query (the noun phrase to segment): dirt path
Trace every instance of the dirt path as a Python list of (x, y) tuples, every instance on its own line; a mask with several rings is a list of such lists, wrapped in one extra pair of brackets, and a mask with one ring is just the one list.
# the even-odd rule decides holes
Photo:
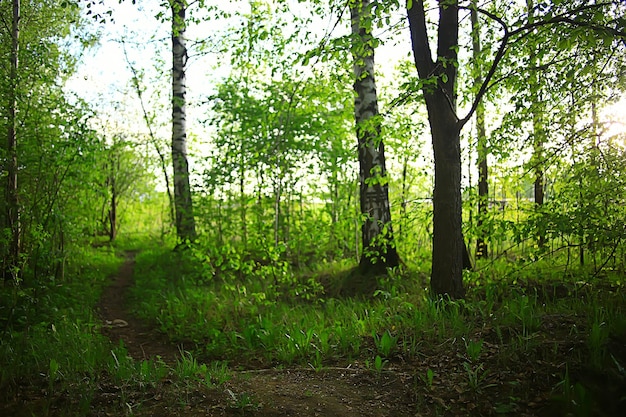
[(120, 269), (117, 275), (111, 278), (111, 283), (104, 291), (97, 307), (100, 317), (103, 323), (103, 333), (109, 337), (116, 345), (122, 340), (127, 349), (130, 356), (135, 360), (152, 359), (159, 357), (168, 364), (173, 365), (179, 356), (180, 348), (170, 343), (166, 337), (132, 315), (128, 306), (127, 297), (127, 291), (133, 284), (133, 274), (136, 252), (128, 251), (126, 255), (126, 260)]

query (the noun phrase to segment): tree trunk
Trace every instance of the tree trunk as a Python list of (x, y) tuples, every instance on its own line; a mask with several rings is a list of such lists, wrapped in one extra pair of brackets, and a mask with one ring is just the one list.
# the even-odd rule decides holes
[(468, 259), (462, 233), (461, 167), (460, 140), (460, 130), (445, 98), (438, 95), (427, 100), (433, 143), (435, 166), (435, 182), (433, 200), (433, 245), (431, 283), (431, 288), (436, 295), (447, 295), (453, 298), (462, 298), (464, 294), (462, 275), (464, 264)]
[(115, 176), (114, 174), (111, 178), (110, 188), (111, 186), (111, 196), (110, 207), (108, 215), (109, 221), (109, 239), (111, 243), (116, 239), (117, 233), (117, 194)]
[(402, 169), (402, 175), (401, 198), (401, 204), (400, 215), (402, 220), (400, 221), (399, 226), (398, 235), (401, 241), (405, 241), (403, 231), (403, 226), (406, 222), (407, 209), (408, 187), (408, 167), (409, 159), (406, 155), (403, 160)]
[(186, 0), (171, 0), (172, 18), (172, 44), (173, 60), (172, 83), (172, 148), (174, 195), (176, 214), (176, 226), (178, 239), (182, 242), (194, 240), (196, 236), (195, 223), (193, 214), (187, 155), (186, 132), (186, 83), (185, 67), (187, 59), (185, 40), (186, 20), (185, 22)]
[[(239, 201), (240, 207), (241, 231), (241, 240), (244, 250), (247, 250), (248, 244), (248, 233), (247, 218), (248, 200), (245, 192), (246, 170), (247, 169), (246, 162), (246, 138), (244, 135), (240, 135), (238, 167), (239, 175)], [(235, 138), (232, 125), (230, 131), (230, 137)], [(241, 131), (245, 131), (243, 127)]]
[(363, 250), (358, 267), (362, 273), (375, 275), (386, 272), (386, 268), (398, 266), (399, 261), (393, 238), (383, 142), (381, 136), (381, 120), (378, 109), (377, 96), (374, 75), (374, 55), (373, 38), (370, 30), (371, 16), (371, 5), (369, 0), (362, 0), (351, 6), (353, 66), (355, 81), (354, 88), (356, 93), (355, 102), (355, 115), (360, 171), (360, 205), (363, 222), (361, 232)]
[(7, 163), (6, 204), (6, 227), (11, 234), (3, 270), (5, 282), (16, 278), (19, 271), (20, 241), (20, 213), (18, 193), (18, 166), (16, 129), (17, 123), (16, 119), (17, 107), (17, 76), (19, 65), (19, 36), (20, 0), (12, 0), (12, 14), (11, 35), (12, 39), (10, 55), (9, 92), (7, 130)]
[[(477, 227), (478, 235), (476, 245), (476, 258), (484, 258), (488, 257), (488, 246), (486, 242), (485, 232), (483, 229), (483, 222), (487, 215), (488, 207), (488, 165), (487, 158), (488, 152), (485, 122), (485, 113), (483, 103), (479, 102), (476, 108), (477, 144), (477, 162), (479, 174), (478, 189), (478, 204)], [(476, 9), (476, 0), (472, 0), (471, 20), (472, 28), (472, 44), (474, 64), (474, 83), (476, 88), (482, 84), (482, 79), (480, 76), (480, 67), (479, 63), (481, 58), (480, 32), (479, 28), (478, 13)]]
[(128, 56), (123, 38), (122, 38), (123, 53), (128, 66), (132, 73), (133, 74), (132, 83), (139, 100), (144, 120), (148, 129), (150, 141), (154, 147), (159, 157), (161, 171), (162, 171), (165, 182), (169, 206), (169, 219), (171, 223), (176, 221), (174, 197), (172, 197), (170, 181), (169, 175), (167, 170), (167, 166), (164, 153), (163, 153), (154, 133), (151, 120), (149, 116), (144, 102), (142, 89), (139, 83), (140, 81), (139, 74)]
[[(537, 72), (537, 55), (535, 50), (531, 49), (529, 53), (529, 66), (531, 70), (529, 81), (529, 87), (532, 91), (531, 96), (533, 135), (533, 145), (532, 168), (535, 176), (534, 185), (534, 201), (536, 210), (540, 209), (544, 202), (544, 189), (543, 150), (544, 144), (543, 109), (541, 96), (538, 91), (540, 87)], [(533, 0), (527, 0), (528, 21), (528, 25), (534, 24), (534, 5)], [(545, 233), (541, 230), (537, 237), (537, 244), (539, 248), (543, 248), (545, 244)], [(534, 48), (533, 44), (530, 48)]]
[(116, 179), (120, 171), (120, 167), (119, 163), (120, 157), (117, 153), (117, 147), (113, 146), (110, 151), (111, 152), (109, 162), (110, 163), (109, 170), (109, 177), (108, 184), (110, 188), (110, 206), (107, 214), (109, 226), (109, 237), (110, 243), (114, 241), (117, 235), (117, 215), (118, 191)]
[(457, 73), (456, 69), (458, 40), (458, 7), (456, 1), (439, 1), (439, 15), (437, 60), (433, 62), (426, 24), (426, 16), (423, 0), (414, 0), (408, 11), (408, 17), (415, 63), (420, 79), (424, 81), (423, 92), (427, 107), (433, 143), (435, 167), (435, 185), (433, 197), (433, 245), (431, 283), (431, 289), (436, 296), (446, 295), (454, 299), (463, 297), (465, 293), (462, 279), (463, 261), (469, 261), (462, 233), (461, 172), (460, 133), (462, 126), (456, 114), (455, 86)]

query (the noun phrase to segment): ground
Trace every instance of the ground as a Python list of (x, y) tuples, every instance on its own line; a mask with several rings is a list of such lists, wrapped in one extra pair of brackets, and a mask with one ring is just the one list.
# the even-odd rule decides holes
[[(227, 415), (244, 413), (257, 416), (401, 416), (414, 415), (415, 404), (411, 394), (411, 375), (401, 372), (388, 370), (376, 375), (358, 365), (342, 368), (326, 368), (317, 371), (311, 368), (273, 369), (256, 369), (234, 372), (233, 378), (218, 389), (197, 391), (191, 394), (185, 406), (167, 408), (156, 396), (142, 403), (141, 411), (149, 415), (158, 408), (161, 415)], [(102, 330), (116, 344), (122, 339), (130, 355), (136, 360), (160, 358), (173, 367), (185, 347), (172, 344), (161, 334), (130, 314), (125, 301), (127, 290), (133, 282), (134, 253), (128, 253), (127, 260), (104, 293), (98, 307), (99, 314), (106, 325)]]
[[(513, 412), (517, 415), (538, 415), (547, 407), (545, 396), (529, 398), (525, 403), (511, 400), (506, 379), (516, 380), (515, 370), (505, 370), (503, 375), (492, 375), (480, 383), (486, 386), (484, 390), (468, 390), (464, 383), (457, 380), (459, 364), (451, 351), (447, 356), (435, 347), (429, 352), (427, 348), (422, 362), (408, 363), (398, 358), (380, 373), (373, 372), (358, 362), (338, 367), (327, 367), (317, 371), (311, 368), (255, 369), (233, 372), (233, 378), (218, 389), (197, 391), (188, 395), (184, 407), (163, 407), (165, 395), (148, 399), (143, 395), (141, 411), (149, 415), (156, 409), (167, 415), (224, 415), (244, 413), (259, 416), (410, 416), (445, 414), (449, 415), (475, 413), (485, 415), (505, 411)], [(128, 312), (125, 300), (126, 290), (132, 285), (133, 257), (132, 252), (103, 295), (99, 308), (103, 322), (112, 324), (103, 330), (116, 344), (121, 338), (135, 360), (159, 357), (172, 366), (186, 346), (171, 345), (165, 337), (135, 318)], [(430, 388), (418, 375), (427, 375), (427, 369), (433, 369), (438, 376)], [(537, 364), (528, 364), (529, 375), (519, 375), (525, 379), (542, 376), (533, 374)], [(538, 387), (548, 384), (552, 381), (549, 376), (533, 383)], [(450, 370), (450, 378), (445, 380), (446, 369)], [(517, 381), (521, 385), (529, 382)]]
[[(71, 415), (108, 416), (130, 415), (149, 416), (293, 416), (377, 417), (382, 416), (572, 416), (605, 416), (620, 415), (626, 405), (626, 382), (622, 376), (593, 371), (580, 361), (582, 356), (576, 352), (584, 351), (585, 339), (570, 329), (583, 326), (587, 318), (561, 314), (541, 317), (541, 330), (530, 336), (533, 340), (518, 339), (536, 346), (532, 351), (511, 349), (503, 340), (512, 335), (500, 334), (486, 325), (477, 327), (475, 337), (483, 342), (480, 360), (468, 360), (464, 341), (454, 339), (438, 344), (422, 343), (418, 357), (408, 358), (396, 355), (377, 372), (358, 359), (343, 363), (325, 364), (320, 369), (304, 366), (259, 366), (243, 360), (239, 363), (229, 362), (229, 380), (212, 386), (202, 384), (191, 374), (187, 380), (169, 373), (152, 383), (115, 381), (111, 375), (104, 374), (90, 385), (91, 392), (76, 396), (76, 390), (57, 391), (51, 396), (41, 387), (31, 384), (23, 387), (13, 404), (0, 408), (0, 414), (12, 416), (48, 415), (59, 416)], [(103, 333), (116, 345), (123, 343), (136, 363), (164, 363), (173, 368), (177, 367), (186, 351), (198, 351), (195, 346), (175, 345), (155, 329), (132, 315), (127, 304), (128, 289), (133, 285), (134, 253), (129, 252), (124, 264), (105, 290), (97, 307)], [(623, 340), (610, 340), (608, 348), (618, 363), (626, 362), (626, 345)], [(565, 368), (570, 372), (572, 393), (567, 403), (562, 397)], [(583, 403), (572, 413), (571, 398)], [(577, 380), (585, 383), (584, 388), (578, 388)]]

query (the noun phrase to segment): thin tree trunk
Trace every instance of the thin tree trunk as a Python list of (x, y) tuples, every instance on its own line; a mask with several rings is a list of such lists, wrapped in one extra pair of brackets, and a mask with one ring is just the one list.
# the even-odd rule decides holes
[[(242, 226), (242, 235), (241, 237), (244, 249), (247, 249), (247, 198), (245, 194), (245, 171), (243, 147), (242, 147), (240, 159), (240, 175), (239, 182), (240, 204), (240, 215)], [(243, 140), (242, 143), (243, 146)]]
[(274, 185), (274, 244), (276, 248), (280, 240), (279, 228), (280, 228), (281, 209), (280, 198), (281, 200), (282, 186), (280, 177)]
[(383, 142), (381, 136), (381, 126), (374, 75), (374, 49), (372, 45), (373, 38), (370, 30), (371, 16), (370, 0), (361, 0), (351, 7), (351, 19), (352, 25), (354, 70), (355, 80), (354, 89), (357, 94), (355, 98), (355, 114), (360, 170), (360, 206), (364, 222), (361, 230), (363, 250), (358, 267), (362, 273), (377, 274), (385, 272), (386, 268), (398, 266), (399, 260), (393, 238)]
[(117, 235), (117, 194), (115, 177), (114, 174), (111, 178), (111, 182), (110, 186), (111, 190), (111, 197), (109, 213), (109, 238), (110, 242), (114, 241)]
[(173, 60), (172, 83), (172, 153), (175, 207), (176, 211), (176, 226), (178, 238), (182, 242), (195, 240), (196, 235), (195, 222), (193, 214), (187, 155), (186, 130), (186, 82), (185, 67), (187, 59), (187, 54), (185, 42), (185, 35), (186, 25), (185, 16), (187, 4), (185, 0), (170, 0), (172, 12), (172, 44)]
[(164, 177), (169, 205), (169, 210), (170, 222), (174, 223), (176, 220), (174, 199), (172, 195), (169, 175), (167, 171), (167, 166), (164, 153), (162, 152), (155, 135), (152, 127), (152, 123), (148, 115), (143, 98), (143, 93), (139, 84), (139, 76), (134, 66), (128, 57), (124, 41), (122, 41), (124, 55), (128, 66), (133, 74), (132, 82), (140, 102), (144, 120), (148, 129), (150, 141), (154, 147), (159, 157), (161, 169)]
[[(461, 172), (460, 133), (462, 126), (456, 114), (455, 86), (457, 74), (456, 68), (458, 40), (458, 7), (456, 1), (439, 1), (439, 17), (437, 61), (433, 61), (426, 24), (426, 16), (423, 0), (414, 0), (408, 11), (408, 17), (415, 63), (420, 79), (425, 80), (423, 90), (428, 112), (433, 144), (435, 167), (435, 184), (433, 198), (433, 246), (431, 280), (431, 289), (435, 295), (446, 295), (452, 298), (462, 298), (465, 293), (462, 278), (463, 263), (469, 261), (462, 233)], [(437, 84), (433, 86), (433, 79)]]
[[(486, 234), (483, 228), (484, 220), (487, 216), (488, 204), (488, 165), (487, 158), (488, 154), (484, 105), (480, 101), (476, 108), (477, 148), (477, 161), (479, 174), (478, 189), (478, 202), (477, 225), (478, 235), (476, 245), (476, 258), (486, 258), (488, 255), (488, 246), (486, 242)], [(480, 75), (480, 67), (479, 63), (481, 58), (480, 31), (476, 0), (472, 0), (471, 20), (472, 28), (472, 39), (474, 66), (474, 83), (476, 87), (482, 85), (482, 79)]]
[(16, 119), (17, 107), (17, 77), (19, 65), (19, 32), (20, 10), (20, 0), (13, 0), (11, 34), (12, 39), (10, 57), (9, 89), (7, 143), (7, 172), (6, 195), (6, 227), (10, 232), (10, 241), (8, 245), (8, 251), (3, 273), (5, 282), (16, 278), (19, 273), (20, 239), (20, 212), (18, 192), (18, 166), (16, 129), (17, 123)]
[(401, 220), (399, 226), (398, 235), (402, 241), (404, 241), (403, 236), (404, 238), (403, 231), (404, 233), (403, 226), (406, 222), (407, 208), (408, 186), (407, 180), (408, 180), (407, 173), (408, 175), (408, 158), (406, 155), (403, 161), (402, 176), (401, 199), (401, 211), (400, 209), (401, 216)]
[[(239, 197), (241, 228), (241, 240), (244, 250), (248, 248), (247, 204), (247, 198), (245, 192), (246, 162), (246, 151), (245, 147), (247, 138), (240, 134), (239, 157), (238, 161), (239, 189)], [(234, 129), (231, 125), (230, 132), (230, 140), (234, 140)], [(242, 126), (242, 131), (246, 131), (243, 128)]]
[[(544, 135), (543, 119), (541, 102), (542, 98), (538, 91), (539, 83), (537, 72), (536, 52), (533, 48), (529, 54), (529, 67), (532, 68), (529, 80), (529, 87), (532, 92), (532, 101), (533, 148), (532, 165), (535, 177), (534, 184), (534, 199), (535, 207), (538, 211), (544, 203), (544, 180), (543, 159)], [(534, 5), (533, 0), (527, 0), (528, 24), (531, 25), (534, 23)], [(537, 239), (537, 243), (540, 248), (545, 247), (545, 232), (539, 232)]]

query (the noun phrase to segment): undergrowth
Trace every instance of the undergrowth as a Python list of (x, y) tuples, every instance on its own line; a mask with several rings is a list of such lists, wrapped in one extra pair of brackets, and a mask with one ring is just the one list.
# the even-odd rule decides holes
[[(480, 392), (498, 385), (500, 371), (529, 366), (531, 370), (541, 363), (539, 372), (545, 372), (550, 389), (543, 400), (554, 402), (565, 401), (564, 409), (577, 413), (585, 407), (611, 409), (624, 400), (615, 390), (624, 387), (626, 350), (615, 341), (626, 340), (624, 315), (626, 303), (618, 275), (585, 281), (586, 273), (562, 275), (550, 269), (547, 263), (536, 262), (503, 279), (494, 279), (493, 270), (504, 266), (492, 265), (482, 271), (467, 274), (468, 295), (465, 301), (433, 300), (425, 288), (425, 271), (395, 270), (380, 279), (375, 292), (355, 297), (342, 297), (340, 289), (347, 277), (344, 264), (337, 270), (331, 265), (299, 275), (281, 263), (241, 263), (241, 259), (216, 273), (209, 257), (203, 258), (192, 252), (174, 253), (158, 249), (144, 252), (137, 257), (135, 299), (136, 313), (151, 321), (175, 341), (192, 342), (196, 347), (194, 354), (205, 360), (228, 360), (231, 366), (242, 368), (301, 366), (319, 370), (331, 366), (363, 366), (377, 373), (388, 367), (409, 367), (434, 356), (449, 357), (448, 370), (462, 376), (459, 385), (473, 392)], [(523, 392), (534, 387), (519, 383), (508, 388), (511, 400), (501, 406), (514, 411), (517, 401), (532, 401)], [(612, 376), (600, 384), (589, 376), (608, 373)], [(432, 382), (433, 370), (429, 368), (423, 380)], [(616, 396), (608, 402), (599, 399), (608, 392)], [(580, 405), (581, 391), (589, 404)], [(618, 383), (617, 387), (607, 388), (607, 382)], [(312, 277), (320, 277), (316, 283), (311, 282)], [(572, 383), (573, 372), (577, 379)]]
[(94, 309), (109, 278), (116, 273), (124, 261), (123, 251), (107, 245), (74, 250), (63, 281), (40, 280), (35, 284), (0, 287), (0, 415), (90, 415), (93, 411), (95, 398), (105, 392), (113, 393), (118, 409), (131, 413), (127, 404), (141, 404), (143, 400), (130, 401), (141, 392), (149, 399), (169, 381), (169, 390), (178, 395), (199, 386), (209, 388), (223, 384), (230, 377), (228, 370), (222, 362), (211, 365), (200, 364), (189, 354), (182, 356), (174, 367), (159, 361), (133, 361), (123, 344), (115, 345), (100, 332), (101, 322)]
[(416, 268), (393, 270), (378, 279), (377, 290), (348, 298), (341, 290), (352, 277), (349, 263), (327, 264), (298, 272), (274, 253), (257, 260), (221, 252), (219, 261), (193, 250), (176, 250), (133, 242), (133, 249), (143, 249), (136, 255), (135, 282), (130, 295), (136, 314), (157, 326), (173, 340), (195, 348), (182, 354), (177, 364), (170, 366), (161, 361), (132, 361), (123, 345), (114, 346), (98, 332), (101, 325), (93, 309), (107, 280), (122, 264), (121, 252), (107, 246), (76, 251), (63, 282), (39, 282), (37, 286), (6, 287), (1, 290), (0, 390), (6, 402), (19, 407), (18, 397), (40, 398), (30, 406), (36, 415), (48, 415), (65, 397), (73, 399), (62, 407), (76, 415), (88, 414), (103, 391), (112, 393), (119, 408), (132, 414), (162, 391), (185, 399), (195, 388), (210, 389), (224, 385), (238, 369), (300, 367), (318, 371), (337, 367), (370, 370), (374, 376), (395, 370), (412, 376), (417, 405), (457, 396), (474, 399), (491, 395), (499, 400), (493, 404), (493, 413), (515, 415), (522, 405), (542, 401), (553, 415), (610, 415), (626, 402), (626, 340), (625, 297), (619, 272), (611, 270), (600, 277), (583, 270), (564, 273), (538, 261), (509, 273), (511, 266), (491, 263), (466, 274), (467, 298), (460, 301), (431, 299), (427, 289), (427, 272)]

